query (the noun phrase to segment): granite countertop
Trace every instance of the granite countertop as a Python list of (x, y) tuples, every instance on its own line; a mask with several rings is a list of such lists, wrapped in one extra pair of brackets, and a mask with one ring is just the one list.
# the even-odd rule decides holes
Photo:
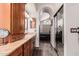
[(9, 43), (5, 45), (0, 46), (0, 56), (6, 56), (13, 52), (15, 50), (26, 42), (36, 35), (35, 33), (30, 33), (26, 34), (24, 38), (20, 40), (13, 42), (14, 43)]

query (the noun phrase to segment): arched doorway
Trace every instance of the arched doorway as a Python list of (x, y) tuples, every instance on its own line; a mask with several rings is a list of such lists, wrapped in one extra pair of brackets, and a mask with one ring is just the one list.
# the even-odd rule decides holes
[(53, 12), (52, 14), (52, 9), (49, 7), (44, 7), (40, 10), (39, 15), (40, 19), (39, 17), (40, 21), (39, 32), (40, 41), (44, 40), (45, 41), (50, 42), (51, 40), (50, 41), (51, 30), (51, 26), (52, 22), (51, 24), (52, 19), (51, 19)]

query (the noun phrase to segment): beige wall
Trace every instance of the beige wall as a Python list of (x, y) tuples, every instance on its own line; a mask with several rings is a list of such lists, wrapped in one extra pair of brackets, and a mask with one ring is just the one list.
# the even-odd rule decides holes
[[(0, 4), (0, 28), (4, 29), (8, 29), (10, 32), (10, 4), (6, 3), (7, 4), (1, 3)], [(0, 45), (2, 42), (2, 40), (0, 40)]]
[(7, 4), (1, 3), (0, 4), (0, 28), (4, 28), (10, 30), (10, 4), (6, 3)]

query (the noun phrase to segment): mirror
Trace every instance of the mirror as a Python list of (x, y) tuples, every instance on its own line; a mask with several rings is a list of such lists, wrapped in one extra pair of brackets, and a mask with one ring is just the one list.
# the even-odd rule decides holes
[(30, 28), (33, 28), (31, 29), (36, 28), (36, 20), (37, 19), (33, 18), (32, 19), (30, 22)]
[(0, 29), (0, 37), (1, 39), (5, 38), (9, 35), (9, 31), (5, 29)]

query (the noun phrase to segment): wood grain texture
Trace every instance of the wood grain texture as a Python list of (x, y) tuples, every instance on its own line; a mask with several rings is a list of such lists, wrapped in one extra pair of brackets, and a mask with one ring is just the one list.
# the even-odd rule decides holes
[(11, 19), (10, 26), (11, 24), (10, 30), (11, 28), (10, 34), (10, 38), (9, 42), (13, 42), (23, 38), (24, 37), (24, 33), (25, 29), (24, 30), (25, 26), (24, 28), (25, 24), (24, 26), (25, 22), (25, 20), (24, 22), (25, 18), (24, 15), (25, 17), (24, 13), (25, 9), (24, 11), (25, 7), (25, 4), (21, 3), (12, 3), (10, 4), (11, 8), (10, 6), (11, 14)]
[(40, 47), (39, 48), (35, 48), (33, 52), (33, 56), (64, 56), (64, 49), (62, 44), (58, 43), (57, 46), (57, 51), (52, 47), (49, 40), (42, 39), (44, 40), (41, 39), (40, 43)]

